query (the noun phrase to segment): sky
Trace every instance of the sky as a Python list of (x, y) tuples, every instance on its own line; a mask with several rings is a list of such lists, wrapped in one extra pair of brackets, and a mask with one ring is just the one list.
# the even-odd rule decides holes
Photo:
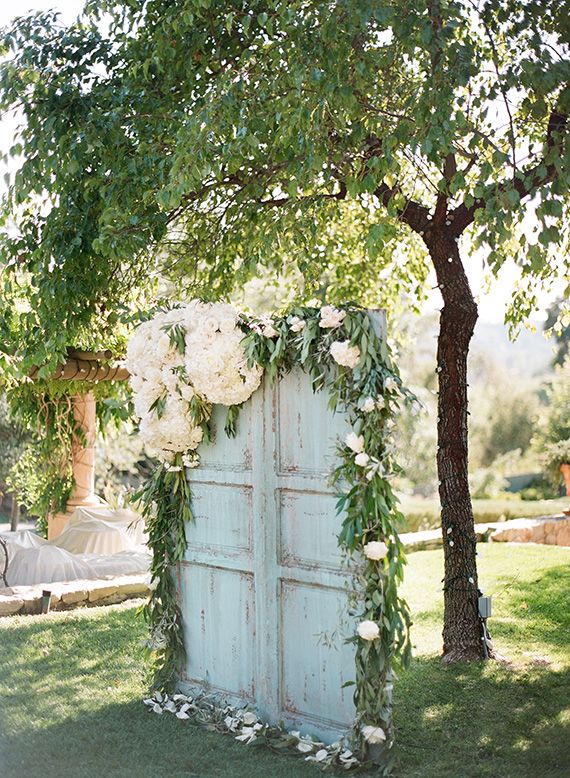
[[(514, 263), (504, 266), (498, 279), (494, 281), (489, 290), (485, 281), (482, 261), (472, 257), (466, 265), (472, 289), (478, 302), (480, 320), (492, 323), (498, 323), (503, 321), (505, 311), (512, 297), (514, 286), (519, 273)], [(0, 5), (0, 28), (9, 23), (16, 16), (26, 15), (28, 11), (42, 11), (53, 9), (61, 12), (61, 21), (69, 23), (73, 21), (83, 8), (83, 0), (28, 0), (16, 9), (10, 2), (8, 8), (5, 4)], [(10, 147), (15, 125), (14, 117), (0, 117), (0, 150), (3, 154)], [(561, 286), (552, 292), (539, 295), (540, 309), (534, 317), (539, 320), (544, 318), (544, 311), (556, 296), (561, 293)], [(430, 295), (426, 308), (431, 311), (441, 307), (441, 296), (435, 291)], [(4, 185), (2, 176), (0, 177), (0, 193)], [(435, 277), (431, 286), (435, 286)]]

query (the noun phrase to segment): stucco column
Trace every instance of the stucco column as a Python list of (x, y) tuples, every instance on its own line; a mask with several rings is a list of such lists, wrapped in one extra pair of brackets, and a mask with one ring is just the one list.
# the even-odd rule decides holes
[(82, 439), (78, 441), (72, 450), (73, 463), (74, 489), (66, 507), (66, 511), (50, 516), (48, 522), (48, 539), (54, 539), (62, 532), (70, 517), (77, 507), (99, 505), (102, 501), (94, 494), (95, 472), (96, 407), (96, 402), (93, 394), (90, 392), (84, 395), (76, 395), (72, 398), (74, 417), (82, 434)]

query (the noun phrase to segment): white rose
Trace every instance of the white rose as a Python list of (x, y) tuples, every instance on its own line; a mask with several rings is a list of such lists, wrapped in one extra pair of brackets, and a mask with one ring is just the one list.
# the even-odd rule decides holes
[(363, 412), (368, 413), (369, 413), (375, 410), (376, 404), (375, 400), (371, 397), (368, 397), (363, 404), (362, 407)]
[(294, 316), (289, 320), (289, 324), (291, 331), (295, 332), (299, 332), (304, 329), (306, 325), (305, 321), (296, 316)]
[(278, 331), (274, 327), (272, 318), (268, 315), (262, 315), (259, 320), (262, 333), (264, 337), (271, 338), (275, 337), (279, 335)]
[(383, 559), (386, 556), (388, 549), (385, 543), (381, 541), (372, 541), (364, 545), (363, 550), (364, 553), (367, 558), (376, 561)]
[(364, 435), (358, 435), (354, 432), (351, 432), (346, 435), (345, 440), (346, 445), (354, 452), (358, 455), (364, 451)]
[(378, 744), (386, 740), (386, 735), (383, 729), (379, 727), (376, 727), (369, 725), (362, 727), (362, 734), (367, 742), (371, 744)]
[(380, 633), (379, 627), (377, 623), (370, 620), (364, 620), (358, 625), (357, 630), (358, 635), (364, 640), (368, 641), (372, 641), (378, 638)]
[(392, 377), (390, 376), (385, 380), (384, 385), (385, 390), (390, 392), (398, 390), (397, 389), (397, 384), (396, 380)]
[(338, 341), (333, 343), (330, 348), (331, 355), (337, 364), (348, 367), (352, 369), (356, 366), (360, 358), (360, 350), (358, 346), (351, 346), (350, 341), (346, 340), (347, 341)]
[(355, 463), (359, 466), (363, 467), (366, 466), (369, 460), (369, 455), (364, 452), (360, 452), (362, 453), (358, 453), (355, 457)]
[(376, 401), (376, 407), (379, 411), (383, 409), (387, 406), (383, 397), (378, 397)]
[(335, 308), (332, 306), (324, 306), (320, 312), (320, 319), (319, 326), (322, 328), (336, 328), (340, 326), (346, 315), (346, 312)]

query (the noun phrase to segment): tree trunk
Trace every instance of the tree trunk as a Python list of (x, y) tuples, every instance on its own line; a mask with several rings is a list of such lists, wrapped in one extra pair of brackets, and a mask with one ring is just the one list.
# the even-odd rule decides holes
[(16, 494), (12, 494), (11, 514), (10, 521), (11, 526), (10, 528), (12, 532), (18, 531), (17, 530), (20, 518), (20, 505)]
[(467, 356), (478, 313), (461, 260), (456, 240), (441, 229), (426, 234), (426, 240), (436, 272), (438, 283), (444, 302), (441, 313), (437, 355), (437, 366), (439, 385), (437, 435), (438, 442), (437, 459), (445, 567), (444, 584), (443, 658), (447, 661), (478, 659), (484, 657), (481, 625), (478, 614), (478, 586), (476, 562), (476, 542), (473, 513), (468, 482), (468, 429)]

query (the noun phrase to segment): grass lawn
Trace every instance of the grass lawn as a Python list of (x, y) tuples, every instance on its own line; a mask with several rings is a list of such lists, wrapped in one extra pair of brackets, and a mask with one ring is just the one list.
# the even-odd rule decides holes
[[(529, 501), (522, 500), (514, 494), (509, 496), (490, 499), (472, 499), (473, 510), (476, 523), (488, 523), (524, 517), (528, 518), (546, 515), (554, 515), (570, 508), (570, 497), (561, 497), (556, 499)], [(428, 529), (440, 526), (440, 507), (438, 498), (424, 498), (405, 495), (400, 495), (400, 507), (406, 518), (406, 526), (402, 531), (416, 531), (420, 529)]]
[[(440, 550), (411, 553), (405, 590), (414, 612), (415, 660), (397, 683), (396, 720), (399, 753), (397, 775), (406, 778), (546, 778), (570, 776), (570, 548), (484, 544), (479, 555), (483, 589), (494, 596), (494, 615), (490, 626), (499, 652), (509, 659), (509, 663), (476, 663), (444, 669), (437, 657), (440, 642), (442, 555)], [(181, 722), (169, 715), (158, 717), (147, 712), (140, 701), (144, 688), (141, 644), (145, 631), (131, 604), (34, 617), (16, 617), (0, 620), (0, 777), (7, 778), (156, 778), (197, 776), (233, 778), (291, 778), (320, 775), (317, 768), (295, 757), (277, 756), (262, 748), (242, 746), (228, 737)]]

